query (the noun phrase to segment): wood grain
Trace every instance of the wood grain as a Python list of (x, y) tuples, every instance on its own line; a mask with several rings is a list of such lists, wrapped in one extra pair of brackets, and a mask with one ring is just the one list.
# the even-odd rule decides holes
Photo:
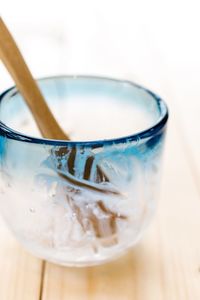
[(32, 300), (39, 299), (40, 291), (42, 268), (42, 264), (41, 260), (34, 257), (23, 249), (12, 236), (6, 227), (2, 220), (0, 220), (0, 280), (0, 300)]

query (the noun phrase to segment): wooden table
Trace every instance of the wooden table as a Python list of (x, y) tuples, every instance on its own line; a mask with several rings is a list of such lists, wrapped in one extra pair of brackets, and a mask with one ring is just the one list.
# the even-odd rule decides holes
[(40, 260), (25, 251), (11, 235), (1, 220), (0, 230), (0, 300), (62, 300), (66, 299), (81, 300), (87, 299), (92, 300), (162, 300), (183, 300), (187, 299), (196, 300), (200, 299), (200, 172), (200, 160), (198, 156), (200, 152), (200, 144), (198, 123), (200, 106), (198, 101), (192, 100), (193, 105), (188, 106), (187, 101), (181, 102), (181, 96), (166, 89), (161, 88), (163, 96), (167, 98), (171, 111), (164, 161), (161, 195), (156, 216), (145, 236), (135, 248), (126, 255), (111, 263), (96, 267), (76, 269), (57, 266)]

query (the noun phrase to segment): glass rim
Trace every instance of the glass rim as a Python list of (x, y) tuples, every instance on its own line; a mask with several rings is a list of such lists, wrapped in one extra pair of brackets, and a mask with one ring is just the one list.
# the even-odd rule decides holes
[[(117, 79), (110, 77), (97, 76), (87, 75), (59, 75), (55, 76), (49, 76), (36, 79), (38, 81), (58, 79), (78, 79), (76, 78), (85, 79), (97, 79), (129, 84), (139, 89), (141, 89), (155, 99), (158, 107), (160, 110), (160, 115), (157, 121), (151, 126), (146, 129), (133, 134), (128, 134), (130, 135), (115, 138), (84, 141), (61, 140), (44, 138), (34, 137), (16, 131), (5, 124), (0, 120), (0, 135), (6, 136), (9, 139), (36, 144), (58, 146), (65, 146), (69, 145), (73, 146), (78, 145), (86, 146), (103, 145), (122, 144), (120, 143), (137, 142), (149, 138), (155, 135), (166, 125), (169, 115), (168, 108), (164, 100), (159, 97), (158, 95), (146, 88), (129, 80)], [(15, 93), (19, 93), (16, 86), (12, 86), (3, 92), (0, 96), (0, 102), (7, 96), (12, 92), (11, 96), (15, 95)]]

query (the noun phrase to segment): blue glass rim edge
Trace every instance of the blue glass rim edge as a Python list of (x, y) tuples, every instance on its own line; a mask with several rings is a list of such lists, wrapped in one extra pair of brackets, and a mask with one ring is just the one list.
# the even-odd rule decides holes
[[(129, 142), (136, 141), (152, 137), (162, 129), (163, 129), (167, 122), (169, 115), (168, 108), (166, 104), (158, 95), (144, 87), (133, 82), (128, 80), (118, 79), (107, 77), (87, 75), (59, 75), (55, 76), (43, 77), (35, 80), (40, 81), (51, 79), (62, 79), (66, 78), (74, 79), (78, 78), (89, 79), (95, 79), (111, 81), (130, 84), (144, 91), (152, 96), (156, 101), (162, 112), (164, 112), (158, 120), (154, 125), (144, 130), (134, 134), (117, 138), (110, 139), (106, 139), (87, 141), (78, 141), (58, 140), (42, 138), (33, 137), (21, 133), (12, 129), (0, 121), (0, 134), (7, 137), (7, 138), (12, 139), (19, 141), (32, 143), (37, 144), (57, 146), (64, 146), (69, 145), (73, 146), (77, 145), (92, 146), (101, 144), (102, 145), (108, 145), (125, 143)], [(3, 92), (0, 96), (0, 102), (9, 92), (13, 91), (17, 91), (16, 85), (12, 87)], [(164, 107), (163, 109), (161, 105)]]

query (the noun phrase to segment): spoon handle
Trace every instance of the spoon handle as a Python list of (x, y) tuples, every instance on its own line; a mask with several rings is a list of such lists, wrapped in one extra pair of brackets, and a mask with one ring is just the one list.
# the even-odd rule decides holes
[(0, 18), (0, 58), (6, 67), (14, 81), (18, 89), (24, 98), (28, 105), (38, 126), (43, 137), (51, 139), (65, 140), (69, 140), (69, 138), (63, 131), (58, 124), (45, 101), (45, 100), (36, 83), (17, 46), (13, 38), (1, 17)]

